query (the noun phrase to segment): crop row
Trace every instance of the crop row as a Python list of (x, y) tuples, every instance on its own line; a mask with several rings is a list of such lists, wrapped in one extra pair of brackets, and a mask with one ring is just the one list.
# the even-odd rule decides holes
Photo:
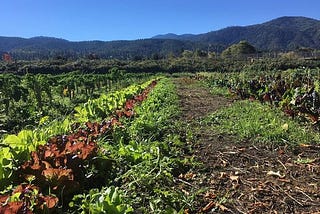
[(254, 73), (246, 74), (242, 73), (226, 75), (228, 77), (221, 77), (223, 75), (207, 77), (207, 80), (210, 85), (218, 86), (228, 88), (230, 93), (242, 99), (246, 99), (257, 100), (268, 103), (272, 105), (280, 108), (288, 115), (293, 118), (298, 118), (303, 121), (311, 121), (314, 125), (318, 127), (320, 116), (320, 73), (319, 69), (295, 69), (293, 70), (289, 70), (282, 72), (277, 72), (266, 74), (252, 74)]
[(98, 98), (103, 93), (108, 93), (128, 86), (134, 83), (141, 83), (147, 80), (148, 76), (139, 74), (127, 74), (120, 70), (113, 68), (106, 74), (86, 74), (79, 72), (73, 72), (66, 74), (55, 75), (43, 74), (32, 75), (28, 74), (22, 76), (10, 74), (0, 74), (0, 139), (2, 134), (11, 133), (16, 133), (23, 129), (28, 129), (36, 127), (40, 124), (53, 120), (57, 118), (61, 119), (65, 115), (69, 115), (74, 109), (74, 107), (83, 103), (90, 99)]
[(141, 85), (132, 85), (120, 91), (113, 92), (106, 95), (102, 94), (100, 98), (90, 100), (84, 104), (75, 108), (77, 112), (74, 116), (72, 115), (68, 116), (62, 121), (54, 121), (45, 126), (40, 126), (39, 128), (32, 130), (22, 130), (16, 135), (9, 135), (5, 137), (0, 146), (3, 147), (0, 151), (0, 173), (1, 189), (10, 182), (12, 177), (14, 177), (12, 173), (15, 168), (30, 157), (30, 152), (35, 150), (37, 146), (45, 144), (50, 137), (55, 135), (68, 133), (75, 124), (82, 123), (89, 121), (96, 121), (104, 119), (109, 114), (125, 105), (126, 100), (132, 98), (136, 94), (140, 93), (150, 82), (149, 81)]
[[(53, 212), (76, 213), (127, 213), (134, 212), (147, 213), (176, 212), (184, 209), (187, 203), (185, 194), (177, 189), (173, 188), (174, 176), (184, 162), (180, 157), (184, 150), (183, 145), (178, 136), (171, 133), (172, 123), (178, 112), (177, 98), (173, 84), (166, 78), (160, 80), (154, 89), (155, 82), (148, 82), (141, 88), (146, 88), (136, 96), (124, 95), (125, 101), (120, 109), (118, 104), (116, 110), (110, 115), (101, 120), (101, 110), (105, 110), (104, 117), (110, 109), (101, 109), (100, 101), (92, 100), (83, 106), (76, 117), (78, 122), (71, 125), (71, 131), (67, 134), (56, 135), (48, 139), (46, 144), (38, 146), (31, 154), (31, 158), (27, 161), (22, 162), (15, 174), (16, 181), (23, 182), (13, 192), (7, 189), (8, 193), (0, 198), (4, 208), (10, 205), (11, 209), (23, 209), (25, 213), (49, 211)], [(81, 123), (86, 119), (99, 122), (89, 122)], [(87, 113), (80, 113), (86, 109)], [(101, 99), (106, 99), (105, 95)]]
[[(55, 209), (60, 198), (66, 200), (81, 187), (85, 187), (89, 177), (86, 173), (88, 167), (93, 167), (96, 163), (93, 161), (97, 154), (98, 147), (96, 141), (98, 137), (112, 131), (113, 127), (122, 125), (119, 121), (120, 116), (125, 116), (129, 117), (133, 116), (133, 108), (135, 104), (143, 101), (151, 89), (155, 86), (156, 82), (152, 81), (139, 95), (134, 96), (133, 91), (137, 92), (136, 87), (132, 86), (125, 91), (114, 93), (111, 100), (105, 96), (101, 97), (85, 104), (84, 107), (91, 106), (90, 115), (98, 117), (93, 110), (98, 110), (103, 111), (100, 106), (92, 105), (100, 101), (103, 103), (112, 102), (113, 106), (110, 103), (104, 107), (106, 112), (118, 109), (117, 114), (113, 116), (107, 121), (91, 123), (86, 121), (85, 127), (74, 127), (70, 134), (51, 137), (45, 145), (38, 145), (35, 151), (31, 151), (31, 159), (23, 163), (15, 172), (15, 178), (23, 182), (10, 194), (2, 196), (2, 202), (6, 204), (1, 207), (2, 211), (14, 213), (34, 211), (39, 212), (45, 210)], [(124, 103), (123, 108), (119, 106)], [(80, 125), (81, 120), (78, 120)], [(44, 192), (49, 189), (49, 192)], [(77, 124), (74, 126), (81, 126)]]

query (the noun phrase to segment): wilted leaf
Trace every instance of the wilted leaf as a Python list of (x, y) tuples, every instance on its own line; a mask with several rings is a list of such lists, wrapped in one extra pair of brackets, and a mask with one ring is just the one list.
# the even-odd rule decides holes
[[(46, 207), (50, 209), (54, 208), (58, 203), (59, 199), (57, 197), (53, 196), (42, 196), (42, 198), (41, 198), (45, 203)], [(41, 205), (41, 208), (44, 209), (44, 205)]]

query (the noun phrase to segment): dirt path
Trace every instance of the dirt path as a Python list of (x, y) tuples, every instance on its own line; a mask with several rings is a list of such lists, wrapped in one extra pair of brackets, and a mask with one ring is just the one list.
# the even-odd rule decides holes
[(220, 96), (214, 96), (204, 87), (200, 86), (199, 81), (191, 79), (185, 78), (180, 78), (175, 80), (178, 95), (180, 99), (180, 103), (182, 108), (182, 114), (185, 118), (183, 119), (191, 123), (194, 119), (195, 120), (205, 116), (210, 113), (213, 112), (222, 107), (229, 105), (232, 102), (228, 99)]
[[(181, 188), (188, 192), (199, 192), (196, 197), (196, 207), (188, 213), (320, 213), (320, 147), (298, 147), (294, 149), (289, 149), (285, 147), (273, 147), (269, 145), (259, 145), (246, 141), (239, 141), (235, 136), (221, 135), (216, 133), (208, 126), (201, 123), (201, 119), (220, 108), (230, 106), (232, 101), (223, 97), (211, 95), (208, 90), (200, 86), (197, 81), (183, 78), (175, 80), (182, 110), (181, 120), (191, 126), (196, 137), (193, 154), (199, 162), (203, 163), (203, 166), (195, 168), (179, 177), (186, 182)], [(295, 161), (306, 157), (313, 161), (304, 164)]]

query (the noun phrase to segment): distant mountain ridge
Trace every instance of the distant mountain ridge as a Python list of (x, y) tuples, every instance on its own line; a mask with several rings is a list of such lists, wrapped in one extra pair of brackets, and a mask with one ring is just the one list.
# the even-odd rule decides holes
[(300, 47), (306, 47), (318, 49), (320, 48), (320, 22), (319, 20), (303, 17), (291, 17), (285, 16), (260, 24), (251, 25), (242, 27), (240, 26), (228, 27), (223, 29), (202, 34), (194, 35), (190, 34), (176, 35), (174, 34), (158, 35), (152, 38), (187, 40), (196, 42), (199, 41), (206, 43), (219, 44), (227, 46), (237, 43), (243, 40), (247, 41), (258, 49), (263, 50), (291, 50)]
[(185, 34), (179, 35), (172, 33), (167, 33), (169, 34), (159, 35), (152, 37), (152, 39), (170, 39), (185, 40), (193, 40), (191, 39), (197, 35), (193, 34)]
[(30, 59), (47, 58), (59, 56), (70, 57), (82, 57), (90, 54), (94, 54), (102, 58), (115, 58), (126, 59), (150, 57), (163, 57), (169, 54), (179, 54), (184, 50), (194, 50), (198, 49), (206, 51), (211, 48), (211, 51), (216, 51), (220, 52), (229, 46), (244, 40), (248, 41), (252, 45), (258, 50), (263, 51), (282, 51), (293, 50), (303, 47), (315, 49), (320, 49), (320, 20), (303, 17), (281, 17), (264, 23), (246, 26), (240, 26), (228, 27), (223, 29), (202, 34), (188, 34), (178, 35), (170, 33), (163, 35), (158, 35), (148, 39), (144, 39), (128, 41), (89, 41), (73, 42), (63, 39), (48, 37), (35, 37), (27, 39), (16, 37), (0, 37), (0, 53), (9, 52), (16, 59)]
[(128, 41), (111, 41), (107, 42), (101, 41), (89, 41), (73, 42), (62, 39), (47, 37), (34, 37), (29, 39), (14, 37), (0, 37), (0, 56), (4, 53), (10, 53), (14, 59), (43, 59), (59, 57), (68, 58), (86, 57), (93, 54), (100, 58), (134, 59), (141, 59), (147, 57), (161, 58), (166, 56), (170, 53), (177, 55), (183, 50), (204, 49), (206, 45), (199, 42), (185, 41), (166, 39), (144, 39)]

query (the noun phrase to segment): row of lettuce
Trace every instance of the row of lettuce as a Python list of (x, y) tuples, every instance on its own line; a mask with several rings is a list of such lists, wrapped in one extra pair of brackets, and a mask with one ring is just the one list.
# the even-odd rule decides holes
[(114, 68), (103, 74), (89, 73), (85, 73), (78, 71), (71, 72), (66, 74), (58, 74), (54, 75), (48, 74), (32, 74), (28, 73), (24, 75), (4, 74), (0, 74), (0, 136), (9, 133), (16, 133), (23, 129), (30, 129), (38, 126), (38, 122), (42, 117), (51, 118), (60, 118), (73, 112), (74, 107), (84, 103), (89, 99), (94, 99), (99, 97), (101, 93), (105, 93), (121, 89), (134, 83), (141, 84), (149, 79), (151, 75), (145, 74), (129, 74), (116, 68)]
[(183, 145), (178, 136), (170, 132), (174, 119), (178, 114), (178, 105), (173, 83), (164, 77), (160, 80), (151, 80), (139, 85), (133, 85), (122, 90), (101, 96), (75, 108), (76, 114), (69, 116), (62, 121), (53, 121), (34, 130), (23, 130), (17, 135), (8, 135), (1, 144), (0, 164), (1, 188), (3, 193), (0, 210), (10, 206), (11, 211), (22, 209), (29, 212), (59, 211), (66, 213), (121, 213), (140, 212), (144, 213), (176, 212), (183, 209), (188, 203), (184, 193), (174, 187), (174, 176), (187, 161), (180, 158), (184, 152)]
[(100, 98), (89, 100), (85, 104), (75, 108), (76, 114), (67, 116), (62, 121), (58, 120), (48, 121), (48, 123), (44, 117), (43, 123), (41, 120), (41, 126), (33, 130), (22, 130), (16, 135), (7, 135), (1, 143), (2, 148), (0, 151), (0, 178), (1, 184), (6, 183), (10, 178), (14, 169), (20, 164), (28, 159), (31, 151), (34, 151), (38, 145), (42, 145), (46, 143), (49, 137), (66, 133), (70, 130), (72, 125), (77, 123), (81, 123), (89, 121), (97, 121), (100, 119), (104, 118), (112, 112), (122, 107), (128, 98), (138, 93), (150, 83), (149, 81), (141, 85), (132, 85), (122, 90), (107, 94), (102, 94)]

